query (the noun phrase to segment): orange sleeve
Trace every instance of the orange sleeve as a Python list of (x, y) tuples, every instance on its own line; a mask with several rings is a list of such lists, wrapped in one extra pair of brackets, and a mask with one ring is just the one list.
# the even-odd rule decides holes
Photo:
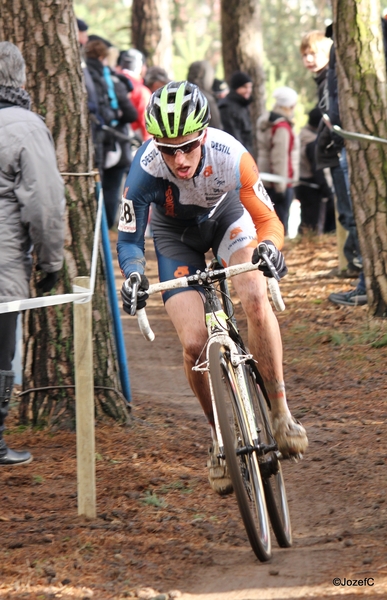
[(242, 154), (239, 167), (240, 171), (240, 181), (241, 185), (240, 194), (240, 198), (243, 205), (251, 216), (255, 225), (258, 237), (258, 241), (269, 240), (273, 242), (278, 249), (282, 248), (284, 241), (284, 228), (274, 209), (272, 202), (266, 191), (260, 178), (258, 168), (252, 156), (247, 152)]

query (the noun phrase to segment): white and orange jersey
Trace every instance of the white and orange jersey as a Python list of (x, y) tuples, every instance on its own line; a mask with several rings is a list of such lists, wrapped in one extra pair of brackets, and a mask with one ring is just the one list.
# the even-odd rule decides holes
[(256, 228), (258, 240), (270, 239), (279, 249), (283, 246), (284, 230), (261, 180), (257, 166), (253, 158), (240, 142), (230, 135), (218, 129), (208, 128), (205, 142), (202, 147), (202, 158), (194, 178), (186, 180), (176, 178), (168, 168), (154, 142), (150, 140), (137, 151), (125, 184), (118, 227), (119, 231), (119, 241), (128, 243), (127, 252), (134, 254), (133, 259), (137, 261), (144, 248), (144, 237), (150, 204), (154, 203), (168, 216), (190, 225), (195, 224), (208, 218), (230, 190), (238, 190), (240, 200), (253, 219)]

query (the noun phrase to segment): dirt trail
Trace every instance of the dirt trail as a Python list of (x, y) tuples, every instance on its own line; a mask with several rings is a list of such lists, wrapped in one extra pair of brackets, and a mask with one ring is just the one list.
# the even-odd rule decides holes
[[(358, 322), (360, 337), (368, 329), (366, 308), (349, 309), (335, 307), (326, 300), (328, 294), (344, 284), (339, 280), (325, 277), (336, 261), (326, 261), (334, 250), (334, 236), (326, 244), (295, 246), (287, 254), (290, 274), (281, 284), (288, 308), (286, 312), (278, 316), (284, 336), (286, 378), (292, 411), (301, 418), (308, 431), (310, 447), (304, 460), (298, 464), (285, 464), (284, 468), (295, 539), (293, 549), (281, 550), (274, 543), (273, 557), (269, 564), (259, 564), (248, 548), (218, 548), (211, 553), (213, 565), (183, 580), (184, 598), (235, 600), (240, 599), (326, 597), (338, 595), (381, 595), (387, 598), (387, 506), (385, 502), (387, 483), (387, 444), (386, 439), (387, 409), (385, 404), (387, 387), (386, 347), (371, 348), (372, 336), (352, 348), (351, 336), (355, 337)], [(129, 348), (133, 387), (152, 397), (156, 405), (165, 406), (165, 397), (192, 415), (200, 415), (200, 409), (187, 384), (181, 369), (180, 348), (168, 319), (159, 314), (151, 321), (156, 333), (156, 343), (150, 344), (136, 339), (136, 348), (139, 356), (148, 355), (147, 364), (137, 365), (136, 357)], [(362, 580), (362, 584), (333, 586), (333, 577), (349, 580)], [(129, 322), (132, 338), (137, 335), (135, 323)], [(149, 389), (154, 379), (159, 382), (156, 392)], [(152, 379), (149, 378), (148, 364), (152, 365)], [(147, 265), (153, 264), (150, 252)], [(348, 287), (351, 282), (346, 280), (343, 287)]]
[[(128, 429), (111, 423), (96, 425), (98, 519), (91, 522), (76, 516), (76, 469), (74, 433), (18, 431), (15, 421), (8, 438), (14, 448), (26, 446), (33, 450), (35, 461), (22, 470), (0, 470), (2, 546), (0, 550), (0, 599), (86, 598), (113, 600), (129, 597), (147, 597), (165, 600), (172, 589), (181, 600), (238, 600), (330, 598), (387, 597), (387, 447), (386, 436), (387, 412), (387, 323), (369, 321), (366, 307), (338, 308), (326, 300), (329, 293), (350, 286), (350, 280), (329, 279), (328, 272), (336, 265), (334, 235), (300, 243), (289, 242), (286, 251), (289, 273), (281, 285), (288, 310), (278, 316), (284, 340), (285, 374), (291, 410), (306, 426), (311, 444), (302, 462), (284, 465), (294, 536), (294, 547), (283, 551), (273, 541), (273, 558), (269, 563), (259, 564), (250, 549), (233, 497), (221, 499), (212, 493), (207, 483), (205, 465), (209, 432), (201, 411), (186, 382), (181, 366), (181, 349), (159, 299), (151, 297), (147, 309), (156, 337), (152, 345), (141, 338), (135, 321), (122, 313), (133, 397), (133, 425)], [(151, 280), (157, 277), (152, 248), (147, 244), (148, 270)], [(117, 291), (122, 281), (117, 271)], [(340, 578), (340, 585), (333, 585), (333, 578)], [(241, 309), (235, 308), (242, 324)]]

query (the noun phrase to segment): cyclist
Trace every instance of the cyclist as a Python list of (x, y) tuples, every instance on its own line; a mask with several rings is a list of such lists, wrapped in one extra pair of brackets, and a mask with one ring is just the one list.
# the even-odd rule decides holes
[[(284, 231), (260, 178), (256, 163), (242, 144), (226, 132), (208, 127), (210, 116), (207, 100), (197, 86), (186, 81), (178, 82), (173, 81), (153, 93), (146, 110), (146, 128), (153, 137), (138, 150), (126, 181), (121, 207), (117, 248), (120, 267), (126, 279), (134, 271), (141, 273), (141, 293), (138, 297), (137, 308), (145, 306), (149, 284), (145, 275), (144, 237), (149, 207), (152, 202), (152, 228), (161, 281), (192, 274), (205, 268), (205, 253), (211, 249), (223, 266), (247, 262), (258, 262), (257, 241), (266, 241), (271, 259), (281, 277), (287, 273), (284, 257), (280, 251), (284, 238)], [(282, 345), (279, 326), (268, 299), (264, 276), (272, 276), (267, 267), (260, 266), (260, 270), (234, 276), (233, 283), (247, 317), (249, 350), (260, 358), (259, 367), (265, 382), (271, 403), (274, 434), (280, 451), (285, 455), (298, 455), (304, 452), (308, 443), (305, 429), (293, 418), (287, 405), (282, 365)], [(211, 426), (213, 441), (207, 462), (211, 487), (220, 494), (230, 493), (232, 486), (224, 462), (216, 457), (219, 452), (214, 433), (214, 422), (207, 376), (191, 370), (206, 343), (207, 333), (204, 320), (203, 296), (191, 287), (164, 292), (163, 301), (182, 345), (186, 376)], [(123, 285), (121, 292), (124, 310), (129, 313), (131, 294)]]

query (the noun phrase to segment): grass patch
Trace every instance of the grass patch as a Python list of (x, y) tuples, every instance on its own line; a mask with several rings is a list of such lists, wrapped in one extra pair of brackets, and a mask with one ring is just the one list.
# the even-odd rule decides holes
[(159, 498), (156, 494), (149, 490), (147, 490), (144, 497), (143, 497), (141, 501), (144, 505), (153, 506), (157, 508), (166, 508), (167, 506), (165, 499), (161, 498)]

